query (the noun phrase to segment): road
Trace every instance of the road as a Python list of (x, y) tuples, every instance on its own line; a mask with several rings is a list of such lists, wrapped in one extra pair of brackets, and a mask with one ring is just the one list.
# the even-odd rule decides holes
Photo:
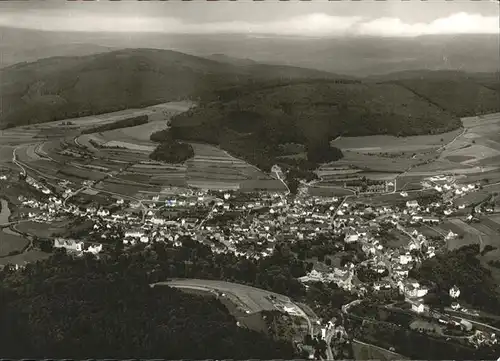
[(18, 163), (16, 152), (18, 148), (19, 150), (20, 145), (16, 147), (13, 150), (12, 162), (17, 165), (17, 166), (21, 168), (22, 172), (22, 173), (25, 177), (27, 173), (26, 170), (23, 165), (19, 162)]
[(280, 174), (281, 171), (275, 170), (273, 173), (276, 175), (277, 179), (281, 181), (284, 186), (286, 187), (287, 191), (285, 195), (286, 196), (287, 196), (291, 193), (289, 188), (285, 181), (282, 178)]
[(463, 316), (457, 316), (451, 315), (452, 318), (458, 319), (462, 319), (476, 325), (479, 325), (490, 329), (494, 331), (495, 331), (496, 334), (500, 333), (500, 329), (495, 327), (488, 324), (483, 323), (478, 321), (467, 318)]

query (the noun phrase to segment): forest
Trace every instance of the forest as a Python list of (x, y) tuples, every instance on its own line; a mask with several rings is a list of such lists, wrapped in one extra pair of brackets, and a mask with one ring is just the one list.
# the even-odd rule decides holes
[(194, 156), (194, 150), (190, 144), (180, 142), (174, 139), (168, 129), (151, 133), (150, 140), (160, 143), (150, 155), (150, 159), (157, 161), (161, 161), (169, 163), (181, 163)]
[(455, 285), (458, 286), (461, 292), (461, 299), (479, 309), (492, 312), (496, 314), (500, 306), (500, 294), (496, 283), (491, 274), (491, 271), (482, 266), (479, 259), (477, 258), (480, 254), (479, 245), (475, 244), (462, 247), (456, 250), (451, 251), (426, 260), (417, 268), (410, 271), (410, 277), (423, 281), (431, 281), (435, 286), (435, 291), (429, 297), (435, 304), (443, 306), (449, 306), (450, 299), (448, 293), (450, 288)]
[(122, 119), (114, 122), (105, 124), (87, 129), (83, 130), (80, 134), (88, 134), (97, 133), (123, 128), (131, 127), (136, 126), (147, 123), (149, 117), (146, 115), (142, 115), (134, 117)]
[(149, 284), (175, 277), (215, 279), (243, 283), (279, 293), (312, 304), (320, 317), (329, 318), (338, 313), (338, 308), (356, 297), (332, 284), (312, 284), (308, 290), (295, 278), (305, 275), (307, 264), (297, 259), (286, 245), (279, 246), (271, 257), (258, 260), (227, 254), (213, 253), (207, 245), (183, 236), (181, 248), (171, 248), (165, 244), (139, 245), (124, 252), (119, 242), (107, 255), (97, 259), (88, 254), (80, 258), (74, 258), (59, 250), (49, 260), (27, 265), (25, 269), (16, 271), (7, 265), (0, 273), (0, 348), (4, 357), (94, 358), (99, 357), (121, 358), (140, 357), (175, 359), (209, 359), (217, 358), (250, 359), (292, 358), (296, 356), (294, 347), (290, 342), (268, 339), (262, 335), (237, 327), (235, 321), (220, 303), (187, 295), (170, 288), (150, 288)]

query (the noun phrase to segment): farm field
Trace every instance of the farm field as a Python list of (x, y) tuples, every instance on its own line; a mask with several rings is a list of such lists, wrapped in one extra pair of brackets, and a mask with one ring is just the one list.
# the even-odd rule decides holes
[[(338, 161), (332, 162), (327, 164), (327, 167), (351, 167), (369, 171), (382, 172), (403, 172), (409, 168), (409, 167), (417, 164), (419, 160), (408, 158), (392, 158), (373, 155), (363, 154), (351, 151), (344, 151), (344, 157)], [(321, 171), (321, 166), (319, 171)]]
[(187, 172), (186, 176), (188, 185), (193, 187), (215, 189), (227, 189), (240, 188), (242, 182), (247, 181), (252, 181), (258, 184), (263, 180), (262, 184), (255, 187), (260, 188), (267, 188), (269, 180), (273, 180), (272, 178), (253, 166), (240, 159), (234, 157), (222, 150), (214, 146), (205, 144), (191, 143), (195, 154), (194, 157), (186, 161)]
[(496, 162), (500, 157), (500, 139), (497, 137), (500, 132), (500, 113), (496, 113), (475, 117), (462, 118), (462, 122), (466, 132), (454, 142), (446, 146), (440, 156), (441, 159), (446, 159), (458, 165), (467, 165), (477, 167), (481, 167), (488, 166), (494, 169), (500, 168), (500, 162)]
[(46, 253), (41, 251), (33, 250), (29, 251), (21, 254), (10, 256), (0, 258), (0, 265), (14, 264), (21, 265), (27, 263), (31, 263), (40, 260), (48, 259), (51, 255), (51, 253)]
[(1, 230), (0, 231), (0, 265), (1, 263), (1, 257), (8, 256), (10, 252), (18, 251), (22, 251), (23, 248), (28, 245), (29, 241), (22, 237), (7, 233)]
[(459, 198), (455, 199), (454, 204), (458, 206), (460, 205), (464, 205), (467, 207), (472, 205), (477, 204), (486, 200), (491, 196), (491, 192), (488, 190), (483, 190), (485, 189), (482, 190), (474, 191), (467, 194)]
[(148, 152), (148, 153), (152, 152), (155, 148), (155, 146), (153, 146), (138, 144), (127, 142), (115, 140), (110, 140), (112, 141), (108, 141), (102, 145), (104, 147), (115, 148), (115, 147), (128, 149), (129, 150), (144, 152)]
[(377, 346), (358, 341), (359, 340), (353, 340), (352, 344), (353, 354), (355, 360), (377, 360), (384, 361), (405, 360), (409, 358), (404, 356), (388, 350), (381, 348)]
[(64, 226), (57, 227), (57, 225), (44, 223), (33, 222), (23, 222), (16, 225), (16, 229), (23, 233), (32, 234), (42, 238), (51, 238), (53, 233), (56, 233), (60, 231), (64, 231)]
[(388, 153), (395, 152), (420, 152), (439, 147), (449, 142), (461, 133), (461, 128), (457, 130), (441, 134), (403, 137), (399, 137), (384, 135), (357, 137), (340, 137), (330, 143), (334, 146), (344, 150), (373, 153), (380, 153), (384, 152)]
[(319, 184), (316, 185), (308, 187), (308, 194), (312, 196), (324, 197), (341, 196), (347, 196), (355, 194), (351, 191), (347, 189), (341, 187), (335, 186), (322, 186)]
[(364, 202), (367, 204), (376, 205), (399, 204), (403, 204), (410, 200), (418, 199), (423, 196), (433, 195), (437, 193), (436, 191), (432, 190), (424, 190), (422, 191), (408, 192), (408, 196), (406, 197), (401, 196), (399, 192), (386, 194), (372, 195), (366, 195), (359, 199), (360, 202)]
[(416, 228), (417, 231), (427, 237), (439, 237), (443, 236), (443, 232), (439, 232), (435, 229), (429, 226), (422, 226)]

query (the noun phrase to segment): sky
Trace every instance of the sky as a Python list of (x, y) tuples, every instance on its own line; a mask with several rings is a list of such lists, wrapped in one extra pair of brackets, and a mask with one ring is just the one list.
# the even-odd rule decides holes
[(499, 2), (494, 0), (462, 0), (446, 1), (434, 0), (425, 2), (419, 0), (355, 1), (331, 1), (315, 0), (311, 2), (280, 2), (271, 0), (259, 2), (241, 0), (234, 2), (208, 2), (204, 0), (196, 0), (189, 2), (171, 1), (167, 2), (109, 1), (74, 1), (44, 0), (46, 1), (0, 2), (0, 26), (48, 31), (119, 32), (148, 32), (172, 34), (229, 34), (233, 33), (266, 34), (293, 36), (341, 36), (345, 35), (394, 36), (413, 36), (437, 34), (499, 34)]

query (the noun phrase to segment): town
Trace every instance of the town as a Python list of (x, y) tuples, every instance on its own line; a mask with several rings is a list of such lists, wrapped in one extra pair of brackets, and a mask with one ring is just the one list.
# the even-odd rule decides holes
[[(20, 174), (19, 178), (39, 196), (19, 196), (19, 219), (10, 219), (10, 228), (28, 221), (48, 225), (53, 222), (68, 221), (79, 226), (49, 237), (37, 237), (38, 248), (52, 251), (61, 248), (77, 257), (89, 251), (99, 257), (119, 245), (123, 252), (139, 243), (149, 244), (161, 242), (173, 247), (181, 246), (181, 237), (186, 236), (210, 246), (214, 253), (228, 253), (256, 259), (270, 257), (276, 244), (282, 242), (290, 244), (292, 250), (298, 249), (298, 258), (309, 262), (308, 273), (298, 279), (307, 287), (310, 282), (336, 283), (339, 287), (355, 295), (361, 300), (368, 294), (381, 294), (393, 291), (402, 300), (389, 306), (394, 312), (412, 313), (419, 316), (419, 321), (408, 322), (407, 327), (446, 338), (447, 333), (435, 330), (441, 326), (462, 331), (461, 340), (475, 347), (489, 347), (496, 344), (495, 327), (472, 322), (467, 317), (478, 314), (460, 305), (460, 290), (455, 286), (449, 290), (452, 301), (448, 308), (452, 313), (433, 310), (423, 301), (430, 288), (409, 277), (413, 268), (447, 249), (460, 236), (451, 230), (439, 233), (432, 229), (450, 218), (458, 218), (465, 222), (473, 222), (482, 214), (498, 212), (498, 207), (488, 201), (466, 206), (456, 201), (478, 190), (481, 184), (460, 184), (452, 176), (430, 177), (422, 182), (423, 190), (416, 192), (389, 192), (389, 196), (397, 195), (398, 200), (381, 205), (370, 201), (371, 195), (332, 197), (317, 197), (308, 195), (305, 186), (295, 195), (273, 192), (242, 193), (229, 190), (203, 190), (176, 188), (165, 189), (162, 193), (136, 201), (115, 195), (96, 201), (92, 193), (85, 193), (85, 187), (77, 188), (67, 181), (60, 181), (57, 191), (32, 177)], [(332, 336), (344, 341), (345, 327), (324, 319), (316, 329), (321, 331), (321, 338), (332, 344)], [(302, 253), (299, 245), (308, 240), (314, 242), (323, 240), (335, 251), (311, 257)], [(3, 178), (4, 182), (14, 181), (18, 176), (13, 173)], [(355, 315), (358, 309), (364, 306), (362, 302), (351, 307), (351, 314)], [(291, 314), (298, 312), (290, 307)], [(337, 353), (328, 346), (329, 352)]]

